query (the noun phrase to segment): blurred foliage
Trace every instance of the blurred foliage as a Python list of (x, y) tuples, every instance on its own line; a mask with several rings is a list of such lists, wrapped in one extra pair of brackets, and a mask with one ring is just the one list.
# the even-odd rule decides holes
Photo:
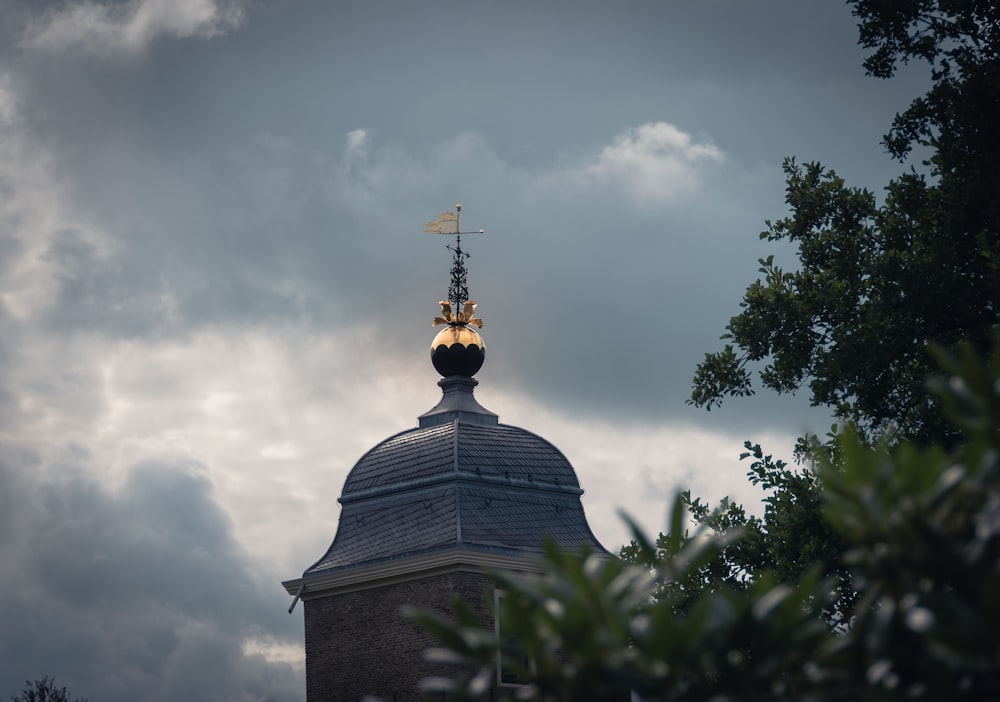
[[(752, 449), (759, 480), (797, 490), (797, 485), (822, 485), (820, 518), (844, 542), (843, 557), (831, 567), (819, 555), (804, 576), (782, 583), (781, 562), (743, 579), (736, 568), (714, 581), (709, 569), (741, 545), (753, 549), (753, 526), (730, 526), (725, 512), (710, 512), (681, 495), (674, 504), (670, 534), (654, 544), (633, 524), (632, 563), (597, 554), (568, 554), (549, 548), (542, 566), (545, 577), (493, 573), (504, 594), (500, 607), (503, 641), (467, 608), (460, 608), (454, 622), (424, 611), (409, 613), (442, 643), (429, 657), (455, 666), (455, 676), (424, 681), (424, 690), (454, 699), (549, 700), (627, 700), (631, 691), (642, 700), (1000, 700), (1000, 505), (1000, 346), (984, 361), (971, 344), (962, 344), (956, 354), (937, 353), (948, 374), (930, 383), (962, 441), (950, 447), (887, 442), (872, 448), (852, 429), (836, 437), (839, 462), (821, 461), (813, 473), (792, 473)], [(821, 574), (842, 569), (855, 594), (841, 627), (830, 627), (823, 617), (838, 600), (838, 581)], [(496, 687), (497, 661), (513, 650), (518, 654), (504, 660), (526, 684), (515, 687)], [(788, 548), (810, 559), (808, 545), (794, 539), (795, 524), (788, 524)], [(687, 504), (701, 522), (695, 533), (682, 536)]]
[(760, 237), (771, 242), (788, 242), (797, 248), (798, 267), (785, 271), (770, 255), (758, 261), (761, 277), (746, 289), (739, 312), (727, 325), (723, 350), (707, 354), (695, 373), (690, 403), (711, 409), (727, 397), (754, 394), (753, 369), (764, 387), (786, 394), (808, 386), (813, 404), (831, 407), (839, 419), (852, 421), (869, 440), (889, 432), (923, 443), (948, 442), (950, 429), (922, 382), (935, 367), (928, 349), (934, 343), (949, 347), (965, 338), (982, 352), (989, 347), (990, 331), (1000, 318), (1000, 109), (1000, 5), (993, 0), (849, 0), (859, 24), (860, 45), (872, 51), (864, 65), (871, 76), (890, 79), (901, 63), (924, 64), (930, 68), (930, 89), (896, 117), (884, 142), (890, 156), (902, 160), (915, 152), (926, 157), (920, 170), (914, 168), (889, 182), (881, 205), (867, 189), (848, 186), (835, 172), (817, 163), (784, 162), (788, 216), (768, 224)]
[(855, 683), (864, 674), (864, 699), (1000, 699), (1000, 508), (1000, 342), (986, 363), (979, 360), (972, 344), (963, 344), (955, 355), (935, 353), (948, 375), (934, 378), (930, 384), (956, 428), (962, 432), (963, 443), (950, 453), (940, 446), (918, 447), (907, 443), (891, 451), (884, 446), (872, 451), (851, 433), (843, 439), (843, 470), (825, 470), (824, 516), (851, 544), (844, 558), (859, 596), (848, 634), (835, 640), (825, 652), (831, 671)]
[(54, 679), (48, 676), (34, 681), (26, 681), (26, 686), (20, 694), (11, 697), (11, 702), (88, 702), (87, 698), (77, 697), (72, 697), (65, 687), (60, 688), (56, 687)]

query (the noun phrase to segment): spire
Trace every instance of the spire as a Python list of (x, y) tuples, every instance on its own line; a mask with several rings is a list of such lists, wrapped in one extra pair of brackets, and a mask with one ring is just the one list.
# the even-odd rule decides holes
[(448, 299), (440, 302), (441, 315), (433, 319), (432, 325), (448, 325), (436, 335), (431, 346), (431, 359), (436, 370), (445, 378), (456, 376), (470, 378), (481, 368), (485, 358), (485, 345), (480, 335), (472, 326), (482, 328), (483, 320), (475, 316), (477, 303), (468, 297), (467, 269), (464, 262), (470, 255), (461, 248), (461, 238), (462, 234), (485, 233), (483, 229), (463, 232), (460, 227), (461, 204), (457, 204), (454, 212), (443, 212), (437, 220), (428, 222), (424, 225), (424, 231), (429, 233), (455, 236), (455, 244), (446, 246), (453, 253)]
[(465, 261), (470, 255), (461, 248), (461, 236), (475, 233), (484, 234), (485, 230), (463, 232), (460, 228), (460, 220), (462, 205), (458, 203), (454, 212), (447, 211), (442, 213), (437, 220), (425, 223), (424, 228), (425, 233), (452, 235), (456, 237), (454, 246), (449, 243), (446, 247), (453, 255), (448, 300), (456, 310), (463, 307), (469, 300)]

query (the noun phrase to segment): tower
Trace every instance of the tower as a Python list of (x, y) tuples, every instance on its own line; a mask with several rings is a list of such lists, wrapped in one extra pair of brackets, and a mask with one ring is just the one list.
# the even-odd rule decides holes
[[(358, 701), (367, 694), (398, 702), (420, 699), (415, 687), (422, 678), (445, 672), (423, 660), (423, 652), (433, 641), (399, 614), (401, 606), (410, 605), (447, 612), (456, 594), (481, 615), (485, 627), (492, 626), (493, 585), (483, 570), (495, 568), (537, 573), (537, 560), (547, 538), (564, 548), (604, 551), (587, 524), (581, 501), (582, 490), (571, 464), (551, 443), (524, 429), (500, 423), (497, 415), (482, 407), (474, 396), (475, 377), (485, 358), (485, 345), (476, 327), (483, 326), (468, 295), (458, 207), (427, 226), (427, 232), (455, 235), (449, 294), (433, 324), (445, 326), (432, 341), (431, 361), (440, 375), (441, 400), (418, 419), (418, 425), (386, 439), (367, 452), (350, 471), (339, 499), (342, 508), (336, 536), (326, 553), (299, 577), (282, 584), (304, 604), (307, 702)], [(496, 685), (506, 684), (498, 670)]]

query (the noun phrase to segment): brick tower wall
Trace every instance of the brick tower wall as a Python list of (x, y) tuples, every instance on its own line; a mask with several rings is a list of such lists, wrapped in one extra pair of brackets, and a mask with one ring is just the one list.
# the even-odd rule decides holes
[(484, 626), (492, 627), (490, 608), (493, 597), (493, 584), (481, 573), (457, 571), (304, 601), (307, 702), (359, 702), (368, 694), (387, 702), (417, 702), (422, 699), (416, 688), (418, 682), (427, 676), (451, 674), (453, 670), (429, 664), (423, 660), (424, 650), (435, 643), (419, 626), (401, 618), (400, 608), (405, 605), (424, 607), (449, 616), (452, 612), (451, 602), (456, 595), (483, 617)]

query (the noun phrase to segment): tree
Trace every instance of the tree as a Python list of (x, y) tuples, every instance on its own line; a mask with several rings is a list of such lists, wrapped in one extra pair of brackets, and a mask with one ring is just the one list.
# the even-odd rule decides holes
[(497, 662), (509, 645), (482, 628), (475, 613), (459, 611), (457, 623), (426, 612), (410, 613), (442, 642), (429, 657), (456, 665), (454, 676), (425, 681), (425, 691), (450, 693), (454, 699), (549, 700), (621, 700), (631, 690), (643, 700), (973, 700), (1000, 699), (1000, 630), (991, 624), (1000, 618), (1000, 336), (989, 359), (981, 360), (971, 343), (960, 344), (958, 355), (938, 354), (949, 375), (931, 383), (961, 441), (954, 446), (881, 443), (873, 448), (851, 429), (836, 438), (841, 464), (819, 463), (815, 475), (824, 484), (822, 518), (849, 546), (840, 564), (850, 576), (859, 597), (849, 611), (852, 625), (836, 632), (822, 622), (819, 614), (835, 597), (819, 563), (806, 576), (784, 584), (768, 570), (739, 589), (720, 584), (679, 607), (688, 594), (676, 589), (657, 590), (657, 582), (685, 582), (742, 537), (738, 531), (703, 533), (685, 541), (677, 536), (683, 523), (683, 499), (676, 500), (667, 558), (659, 559), (656, 547), (636, 528), (635, 545), (646, 567), (590, 554), (547, 552), (542, 579), (494, 573), (504, 592), (500, 614), (524, 655), (508, 662), (527, 684), (518, 688), (492, 689)]
[(26, 686), (20, 695), (12, 696), (10, 702), (88, 702), (87, 698), (78, 697), (72, 698), (65, 687), (57, 688), (54, 679), (45, 675), (42, 679), (33, 681), (26, 681)]
[(865, 62), (866, 71), (879, 78), (891, 78), (899, 64), (917, 60), (930, 64), (932, 87), (896, 118), (884, 141), (890, 155), (903, 161), (916, 147), (929, 153), (922, 172), (912, 169), (889, 183), (881, 205), (870, 191), (847, 186), (834, 172), (817, 163), (784, 162), (790, 216), (768, 223), (760, 238), (797, 245), (799, 268), (786, 272), (769, 256), (760, 260), (761, 279), (748, 286), (738, 314), (729, 321), (722, 351), (707, 354), (695, 373), (690, 403), (711, 409), (725, 397), (754, 394), (751, 369), (762, 362), (761, 385), (778, 392), (791, 392), (808, 385), (813, 404), (831, 406), (838, 418), (853, 422), (869, 440), (886, 432), (917, 441), (949, 440), (939, 407), (922, 385), (933, 364), (928, 349), (934, 343), (949, 347), (965, 338), (981, 351), (988, 347), (991, 330), (1000, 320), (1000, 139), (996, 125), (1000, 123), (1000, 6), (991, 0), (850, 0), (859, 23), (861, 45), (874, 50)]
[[(691, 540), (710, 534), (727, 542), (712, 558), (684, 579), (661, 583), (661, 588), (671, 591), (672, 600), (679, 613), (687, 610), (705, 592), (722, 588), (743, 591), (755, 580), (767, 573), (783, 582), (794, 582), (817, 564), (829, 578), (834, 596), (822, 610), (823, 618), (834, 627), (842, 626), (856, 598), (848, 573), (840, 559), (846, 548), (844, 540), (821, 514), (822, 494), (820, 477), (810, 468), (789, 469), (785, 462), (764, 454), (762, 447), (747, 441), (741, 460), (752, 459), (748, 473), (749, 482), (768, 492), (763, 501), (766, 506), (762, 517), (748, 516), (743, 506), (725, 498), (714, 509), (699, 498), (692, 498), (689, 490), (680, 494), (680, 501), (699, 531), (691, 535), (683, 524), (675, 524), (669, 534), (660, 534), (655, 544), (656, 558), (667, 559)], [(643, 564), (643, 549), (634, 541), (620, 549), (619, 557), (631, 564)], [(730, 541), (728, 536), (739, 533), (741, 538)], [(834, 452), (826, 448), (828, 457)]]
[[(817, 163), (784, 162), (790, 216), (768, 224), (760, 238), (791, 243), (798, 248), (799, 268), (786, 272), (769, 256), (759, 261), (762, 278), (747, 288), (739, 314), (730, 319), (722, 351), (708, 354), (696, 370), (690, 403), (711, 409), (727, 396), (753, 395), (752, 367), (763, 363), (759, 378), (765, 388), (789, 393), (807, 385), (813, 404), (830, 406), (840, 419), (854, 423), (868, 442), (884, 436), (927, 443), (955, 441), (956, 436), (922, 382), (934, 365), (928, 348), (935, 343), (948, 347), (965, 338), (982, 352), (998, 322), (1000, 295), (1000, 135), (994, 126), (1000, 122), (1000, 7), (995, 2), (920, 0), (851, 0), (859, 21), (860, 43), (872, 51), (864, 65), (871, 76), (890, 79), (900, 64), (916, 61), (931, 66), (931, 88), (896, 117), (884, 141), (890, 156), (903, 161), (916, 151), (927, 156), (920, 173), (914, 168), (890, 182), (881, 205), (870, 191), (848, 186), (836, 173)], [(749, 475), (753, 483), (770, 490), (763, 519), (747, 518), (742, 507), (725, 501), (716, 513), (688, 497), (694, 519), (718, 533), (740, 527), (748, 531), (747, 543), (724, 550), (703, 575), (702, 584), (727, 572), (730, 580), (752, 578), (769, 567), (785, 580), (797, 577), (812, 557), (822, 554), (825, 570), (842, 584), (830, 617), (835, 620), (853, 596), (844, 572), (831, 567), (841, 556), (844, 542), (819, 519), (822, 483), (807, 467), (793, 474), (748, 443), (756, 458)], [(819, 452), (836, 461), (831, 447), (800, 439), (799, 455)]]

